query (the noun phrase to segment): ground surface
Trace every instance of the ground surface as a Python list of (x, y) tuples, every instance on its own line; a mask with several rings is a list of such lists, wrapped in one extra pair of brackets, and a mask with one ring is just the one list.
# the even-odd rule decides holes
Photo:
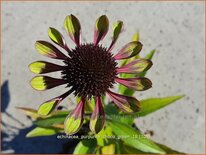
[[(31, 121), (26, 118), (27, 117), (14, 108), (17, 106), (23, 106), (37, 108), (43, 102), (59, 94), (64, 91), (64, 87), (62, 87), (44, 92), (38, 92), (32, 89), (28, 83), (34, 75), (28, 69), (28, 64), (37, 60), (48, 60), (36, 52), (34, 48), (35, 41), (43, 39), (48, 40), (47, 33), (48, 27), (54, 27), (60, 30), (66, 37), (67, 36), (63, 28), (63, 22), (66, 15), (73, 14), (77, 16), (81, 22), (83, 31), (83, 41), (92, 42), (94, 22), (99, 15), (106, 14), (109, 18), (111, 23), (117, 20), (124, 20), (125, 30), (118, 41), (115, 49), (119, 49), (124, 44), (130, 41), (134, 32), (139, 31), (141, 36), (140, 39), (144, 46), (141, 54), (144, 55), (154, 48), (158, 51), (153, 59), (154, 65), (147, 76), (153, 81), (153, 88), (145, 92), (137, 92), (136, 96), (141, 99), (148, 97), (161, 97), (173, 95), (186, 94), (185, 98), (166, 108), (144, 118), (137, 120), (137, 123), (143, 131), (150, 130), (154, 131), (153, 139), (161, 143), (163, 143), (177, 150), (188, 153), (204, 153), (204, 51), (204, 6), (203, 2), (102, 2), (2, 2), (2, 62), (2, 86), (3, 100), (2, 104), (3, 140), (3, 153), (56, 153), (61, 152), (61, 145), (62, 141), (56, 139), (56, 137), (51, 138), (31, 139), (25, 139), (24, 136), (31, 128)], [(108, 35), (103, 43), (108, 46), (112, 32), (110, 28)], [(72, 42), (67, 38), (69, 46), (73, 46)], [(24, 123), (24, 127), (20, 124)]]

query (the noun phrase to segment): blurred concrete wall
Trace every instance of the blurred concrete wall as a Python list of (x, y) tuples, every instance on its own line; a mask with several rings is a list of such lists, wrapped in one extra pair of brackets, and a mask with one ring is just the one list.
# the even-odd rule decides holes
[[(144, 46), (142, 51), (142, 55), (146, 54), (151, 50), (156, 48), (158, 52), (155, 55), (153, 61), (154, 65), (147, 76), (153, 81), (153, 88), (144, 92), (137, 92), (135, 96), (141, 99), (148, 97), (161, 97), (173, 95), (185, 94), (186, 97), (170, 106), (144, 118), (138, 119), (137, 123), (143, 131), (150, 130), (154, 131), (153, 139), (180, 151), (188, 153), (204, 153), (204, 83), (204, 59), (205, 55), (204, 50), (204, 2), (2, 2), (2, 61), (2, 83), (8, 80), (5, 92), (6, 96), (10, 96), (10, 100), (5, 103), (3, 110), (2, 121), (18, 128), (24, 128), (16, 121), (7, 116), (5, 111), (24, 124), (28, 127), (32, 124), (22, 113), (15, 109), (16, 106), (23, 106), (37, 108), (43, 102), (59, 94), (64, 91), (64, 86), (43, 92), (38, 92), (32, 89), (28, 84), (30, 80), (34, 75), (28, 69), (28, 65), (32, 62), (38, 60), (50, 60), (36, 53), (34, 46), (35, 41), (40, 39), (49, 40), (47, 33), (48, 27), (54, 27), (60, 30), (65, 36), (69, 46), (74, 47), (73, 43), (69, 40), (63, 28), (63, 22), (65, 17), (69, 14), (73, 14), (77, 16), (81, 22), (83, 34), (83, 41), (90, 42), (93, 40), (93, 29), (96, 18), (104, 13), (109, 17), (110, 23), (120, 20), (124, 21), (125, 30), (121, 35), (116, 45), (115, 52), (124, 44), (130, 41), (132, 36), (136, 31), (140, 31), (140, 39)], [(12, 133), (18, 134), (18, 129), (11, 129), (3, 128), (11, 141)], [(108, 45), (111, 40), (111, 28), (103, 44)], [(32, 149), (33, 145), (27, 146), (25, 143), (24, 146)], [(65, 105), (71, 105), (65, 100)], [(12, 152), (13, 147), (9, 147), (10, 151)]]

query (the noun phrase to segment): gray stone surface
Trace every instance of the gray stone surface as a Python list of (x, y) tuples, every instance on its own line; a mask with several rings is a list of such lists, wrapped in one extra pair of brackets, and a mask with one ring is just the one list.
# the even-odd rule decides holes
[[(124, 44), (130, 41), (134, 32), (139, 31), (143, 45), (142, 55), (144, 55), (154, 48), (158, 50), (153, 60), (154, 65), (147, 76), (153, 81), (153, 88), (144, 92), (137, 92), (135, 96), (141, 99), (148, 97), (161, 97), (173, 95), (186, 94), (185, 98), (159, 111), (144, 118), (138, 119), (137, 123), (143, 131), (150, 130), (154, 131), (154, 135), (152, 139), (165, 144), (175, 149), (188, 153), (204, 153), (204, 73), (204, 3), (202, 2), (2, 2), (2, 61), (2, 83), (8, 79), (8, 85), (4, 83), (4, 100), (2, 121), (8, 125), (3, 127), (3, 131), (5, 135), (3, 143), (8, 146), (3, 149), (3, 153), (14, 152), (28, 153), (28, 150), (32, 152), (47, 152), (46, 147), (54, 149), (49, 151), (59, 152), (55, 148), (60, 142), (54, 140), (42, 139), (36, 142), (25, 140), (24, 135), (24, 127), (19, 123), (7, 115), (6, 112), (22, 123), (28, 128), (31, 126), (31, 121), (26, 118), (24, 114), (21, 113), (14, 107), (21, 106), (36, 108), (44, 101), (65, 91), (63, 86), (55, 89), (44, 92), (38, 92), (32, 89), (28, 84), (30, 80), (34, 75), (28, 69), (28, 64), (37, 60), (48, 60), (35, 51), (34, 46), (35, 41), (40, 39), (49, 40), (47, 36), (47, 31), (48, 27), (54, 27), (60, 30), (66, 36), (63, 25), (64, 18), (71, 13), (77, 16), (81, 22), (82, 26), (83, 36), (82, 41), (92, 42), (93, 38), (93, 29), (96, 18), (105, 13), (109, 18), (111, 23), (117, 20), (124, 21), (125, 30), (121, 35), (116, 45), (115, 52)], [(112, 33), (111, 28), (103, 44), (108, 45)], [(70, 47), (73, 47), (73, 43), (66, 37)], [(71, 106), (68, 101), (64, 101), (64, 105)], [(6, 99), (10, 93), (10, 100)], [(8, 124), (9, 124), (15, 127), (9, 127)], [(18, 140), (18, 133), (21, 133)]]

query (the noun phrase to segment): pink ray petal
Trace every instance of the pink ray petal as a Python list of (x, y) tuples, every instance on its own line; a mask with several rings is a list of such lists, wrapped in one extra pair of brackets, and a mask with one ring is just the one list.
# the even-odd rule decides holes
[(140, 107), (140, 103), (136, 98), (128, 96), (118, 94), (113, 92), (109, 90), (108, 89), (107, 93), (115, 104), (122, 110), (125, 112), (130, 113), (139, 111)]
[(81, 26), (79, 21), (78, 18), (71, 14), (72, 15), (68, 15), (65, 19), (64, 24), (64, 26), (67, 32), (70, 37), (75, 43), (78, 47), (80, 44), (80, 40), (81, 30)]
[(141, 50), (142, 49), (142, 45), (141, 43), (137, 41), (132, 41), (134, 42), (131, 42), (125, 45), (114, 57), (116, 60), (127, 59), (137, 55)]
[(152, 65), (153, 64), (151, 60), (145, 59), (138, 59), (134, 60), (131, 62), (125, 65), (118, 68), (117, 71), (119, 73), (125, 73), (134, 74), (138, 74), (146, 71), (150, 69)]
[(38, 114), (41, 115), (48, 115), (53, 112), (61, 101), (63, 100), (74, 91), (72, 89), (63, 94), (59, 96), (49, 100), (41, 104), (38, 109)]
[(80, 129), (83, 124), (84, 118), (84, 113), (85, 101), (84, 99), (80, 101), (75, 108), (75, 109), (72, 110), (65, 120), (64, 125), (64, 130), (66, 134), (71, 135), (77, 133)]
[(58, 59), (67, 60), (65, 59), (69, 58), (60, 51), (53, 45), (50, 43), (46, 41), (36, 41), (35, 46), (35, 47), (39, 53), (43, 55), (51, 58)]
[(133, 89), (137, 91), (141, 91), (146, 90), (152, 87), (152, 82), (147, 78), (143, 77), (140, 77), (136, 78), (115, 78), (115, 81), (131, 89)]
[(105, 115), (102, 101), (100, 96), (96, 97), (96, 103), (95, 108), (92, 114), (90, 121), (90, 127), (91, 131), (95, 132), (96, 133), (100, 132), (104, 126), (105, 122)]
[(99, 17), (96, 21), (96, 22), (94, 30), (94, 44), (95, 46), (98, 45), (99, 42), (104, 38), (108, 31), (109, 27), (109, 21), (106, 15), (103, 15)]

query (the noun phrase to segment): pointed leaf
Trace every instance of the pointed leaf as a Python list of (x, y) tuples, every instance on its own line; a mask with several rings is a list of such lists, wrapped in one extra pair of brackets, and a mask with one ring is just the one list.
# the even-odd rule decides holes
[(67, 59), (67, 56), (66, 56), (55, 47), (55, 46), (48, 42), (44, 41), (38, 41), (35, 43), (35, 47), (39, 53), (45, 56), (56, 59), (63, 59), (63, 60)]
[(166, 152), (163, 150), (151, 140), (146, 137), (140, 133), (140, 132), (125, 124), (121, 123), (117, 121), (116, 122), (108, 120), (109, 125), (112, 129), (114, 133), (120, 137), (120, 139), (124, 141), (125, 143), (126, 144), (131, 146), (144, 152), (156, 153), (163, 154)]
[(113, 104), (107, 104), (107, 106), (106, 104), (104, 108), (105, 110), (106, 118), (111, 119), (113, 119), (115, 122), (118, 117), (118, 121), (119, 121), (125, 124), (132, 125), (134, 123), (134, 119), (137, 118), (133, 115), (129, 114), (120, 114), (119, 111), (118, 107), (117, 107)]
[(66, 17), (64, 22), (64, 26), (67, 32), (70, 37), (76, 44), (78, 47), (80, 44), (80, 40), (81, 26), (79, 21), (75, 16), (71, 14), (72, 15), (70, 15)]
[(156, 143), (156, 144), (168, 154), (185, 154), (187, 153), (182, 153), (172, 149), (167, 146), (166, 146), (162, 144)]
[(139, 41), (139, 32), (138, 32), (134, 34), (132, 38), (132, 41)]
[(95, 152), (96, 146), (97, 144), (96, 139), (85, 139), (87, 140), (83, 140), (78, 143), (74, 150), (73, 154), (94, 154)]
[(107, 92), (110, 97), (113, 101), (119, 108), (125, 112), (130, 113), (139, 111), (140, 107), (140, 103), (136, 98), (128, 96), (117, 94), (108, 90)]
[[(141, 151), (131, 146), (124, 144), (121, 145), (121, 150), (122, 154), (145, 154), (146, 152)], [(148, 151), (147, 154), (149, 154)]]
[(184, 95), (181, 95), (177, 96), (172, 96), (161, 98), (153, 98), (142, 100), (140, 101), (141, 105), (141, 110), (135, 114), (136, 116), (141, 117), (147, 115), (160, 109), (180, 99), (184, 97)]
[(142, 48), (142, 44), (139, 42), (134, 41), (132, 42), (131, 42), (125, 45), (114, 57), (116, 60), (125, 59), (127, 59), (137, 55), (141, 50)]
[(34, 120), (38, 118), (39, 118), (39, 116), (37, 112), (37, 110), (29, 108), (21, 107), (16, 107), (16, 108), (21, 110), (22, 111), (28, 116), (32, 118)]
[(104, 127), (106, 128), (104, 128), (97, 134), (96, 135), (97, 139), (96, 137), (97, 141), (97, 143), (99, 146), (103, 146), (107, 145), (111, 143), (111, 140), (106, 137), (110, 137), (114, 135), (112, 132), (112, 131), (111, 127), (107, 126)]
[(115, 81), (131, 89), (133, 89), (137, 91), (141, 91), (146, 90), (152, 87), (152, 83), (148, 78), (140, 77), (138, 78), (115, 78)]
[(103, 146), (101, 150), (102, 150), (102, 154), (108, 154), (106, 155), (111, 154), (115, 154), (115, 145), (114, 144), (110, 144), (110, 145)]
[(99, 42), (100, 41), (104, 38), (108, 31), (109, 27), (109, 21), (106, 15), (103, 15), (99, 17), (96, 21), (94, 32), (94, 45), (96, 46)]
[[(124, 154), (149, 154), (148, 152), (144, 152), (137, 149), (131, 146), (124, 144), (122, 144), (121, 147), (121, 153)], [(186, 153), (182, 153), (174, 150), (166, 146), (161, 144), (155, 143), (157, 145), (163, 150), (167, 153), (165, 154), (184, 154)]]
[(151, 60), (153, 57), (156, 51), (155, 49), (151, 51), (150, 52), (150, 53), (145, 56), (145, 59), (147, 59)]
[(56, 111), (56, 113), (52, 113), (52, 115), (49, 115), (51, 116), (45, 118), (41, 118), (35, 121), (34, 124), (35, 124), (41, 127), (45, 127), (48, 128), (56, 126), (54, 125), (63, 124), (64, 122), (64, 121), (70, 112), (71, 111)]
[(58, 129), (48, 128), (37, 127), (35, 128), (28, 133), (27, 133), (26, 137), (32, 137), (45, 136), (49, 136), (54, 135), (60, 132), (61, 132), (63, 131)]

